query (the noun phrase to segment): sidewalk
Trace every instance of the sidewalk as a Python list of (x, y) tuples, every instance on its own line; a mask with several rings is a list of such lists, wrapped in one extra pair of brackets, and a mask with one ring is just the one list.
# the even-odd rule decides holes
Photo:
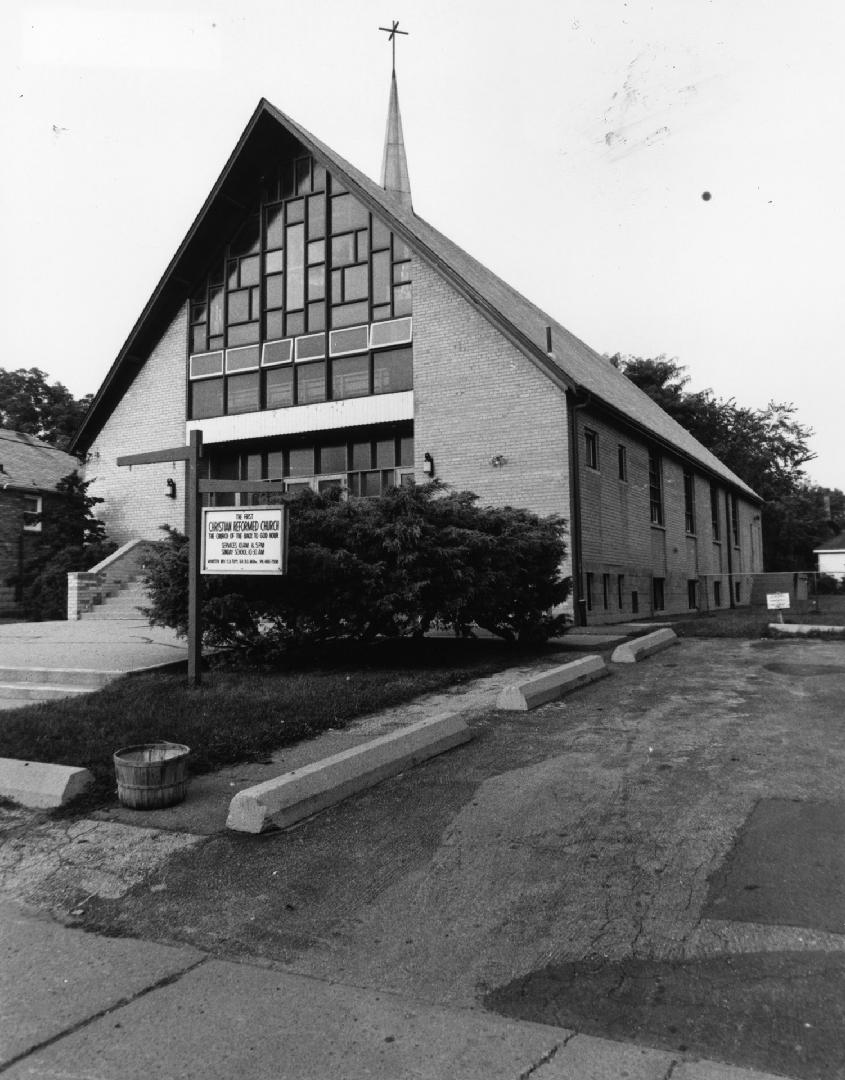
[(136, 620), (102, 621), (92, 620), (0, 623), (0, 663), (4, 667), (27, 667), (53, 669), (77, 669), (128, 672), (166, 663), (187, 660), (187, 644), (170, 629), (150, 626), (144, 617)]
[(90, 690), (122, 674), (187, 661), (187, 644), (170, 629), (150, 626), (144, 618), (132, 620), (95, 620), (0, 623), (0, 710), (13, 709), (56, 696), (55, 687), (87, 686)]
[(777, 1080), (773, 1076), (575, 1033), (561, 1028), (507, 1020), (471, 1009), (449, 1009), (414, 1002), (393, 994), (330, 983), (269, 968), (216, 960), (196, 949), (97, 936), (59, 926), (32, 911), (5, 901), (0, 903), (0, 1071), (11, 1080), (82, 1080), (149, 1080), (154, 1077), (185, 1080), (380, 1080), (521, 1080), (710, 1080)]

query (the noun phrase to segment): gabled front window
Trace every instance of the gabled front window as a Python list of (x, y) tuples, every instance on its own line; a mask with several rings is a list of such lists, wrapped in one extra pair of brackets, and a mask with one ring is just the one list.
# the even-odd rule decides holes
[(412, 388), (411, 250), (340, 183), (307, 155), (279, 167), (194, 292), (189, 307), (189, 415), (191, 419), (295, 406), (370, 394), (398, 392)]

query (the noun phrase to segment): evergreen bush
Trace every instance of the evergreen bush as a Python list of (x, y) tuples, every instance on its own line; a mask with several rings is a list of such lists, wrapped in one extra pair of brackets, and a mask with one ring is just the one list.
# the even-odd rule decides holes
[[(455, 634), (468, 635), (476, 625), (510, 641), (537, 643), (562, 630), (566, 617), (552, 613), (569, 595), (569, 580), (561, 576), (566, 522), (555, 516), (542, 518), (523, 509), (481, 507), (472, 492), (452, 492), (438, 480), (425, 484), (394, 488), (378, 498), (345, 500), (337, 490), (319, 494), (306, 490), (291, 498), (288, 573), (284, 576), (203, 576), (202, 597), (203, 625), (207, 644), (272, 648), (346, 638), (361, 641), (425, 634), (432, 626), (449, 627)], [(148, 563), (147, 581), (152, 603), (147, 613), (152, 623), (187, 631), (187, 544), (185, 536), (167, 527), (167, 536)]]
[(104, 524), (91, 511), (102, 499), (87, 494), (90, 482), (84, 482), (75, 469), (57, 483), (55, 496), (45, 500), (44, 510), (38, 517), (42, 525), (41, 541), (35, 553), (24, 565), (19, 579), (23, 611), (26, 618), (36, 621), (65, 619), (67, 615), (67, 573), (88, 570), (114, 551), (117, 545), (108, 541)]

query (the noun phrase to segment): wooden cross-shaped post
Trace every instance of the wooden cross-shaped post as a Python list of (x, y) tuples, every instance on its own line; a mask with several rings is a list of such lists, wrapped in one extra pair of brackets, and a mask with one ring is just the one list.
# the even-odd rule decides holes
[(396, 35), (399, 34), (405, 36), (409, 36), (409, 32), (398, 30), (398, 21), (392, 21), (392, 28), (379, 27), (379, 30), (388, 33), (390, 41), (392, 45), (392, 69), (395, 74), (395, 55)]
[(202, 455), (202, 431), (192, 429), (188, 445), (168, 449), (118, 457), (117, 466), (128, 466), (186, 460), (186, 529), (189, 553), (188, 612), (188, 680), (191, 685), (199, 685), (201, 681), (201, 650), (202, 630), (199, 600), (200, 586), (199, 526), (200, 516), (199, 477), (199, 461)]

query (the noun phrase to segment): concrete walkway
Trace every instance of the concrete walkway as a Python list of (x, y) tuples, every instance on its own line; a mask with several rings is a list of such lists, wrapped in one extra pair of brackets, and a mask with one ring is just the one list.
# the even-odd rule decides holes
[(777, 1080), (772, 1076), (548, 1026), (511, 1020), (470, 1009), (453, 1009), (418, 1002), (393, 994), (323, 981), (272, 968), (217, 960), (198, 949), (92, 935), (63, 927), (21, 905), (2, 900), (0, 908), (0, 1067), (4, 1077), (37, 1080), (84, 1077), (99, 1080), (147, 1080), (151, 1077), (212, 1080), (366, 1080), (442, 1080), (447, 1077), (480, 1080), (654, 1080)]
[[(86, 673), (117, 677), (121, 674), (187, 660), (187, 644), (170, 629), (150, 626), (144, 618), (133, 620), (109, 621), (61, 621), (0, 623), (0, 683), (6, 683), (8, 692), (0, 696), (0, 709), (16, 708), (40, 699), (25, 684), (51, 686), (84, 682)], [(20, 683), (22, 689), (18, 696), (8, 683)], [(92, 685), (102, 684), (103, 679), (92, 679)], [(45, 691), (41, 699), (56, 695)]]

